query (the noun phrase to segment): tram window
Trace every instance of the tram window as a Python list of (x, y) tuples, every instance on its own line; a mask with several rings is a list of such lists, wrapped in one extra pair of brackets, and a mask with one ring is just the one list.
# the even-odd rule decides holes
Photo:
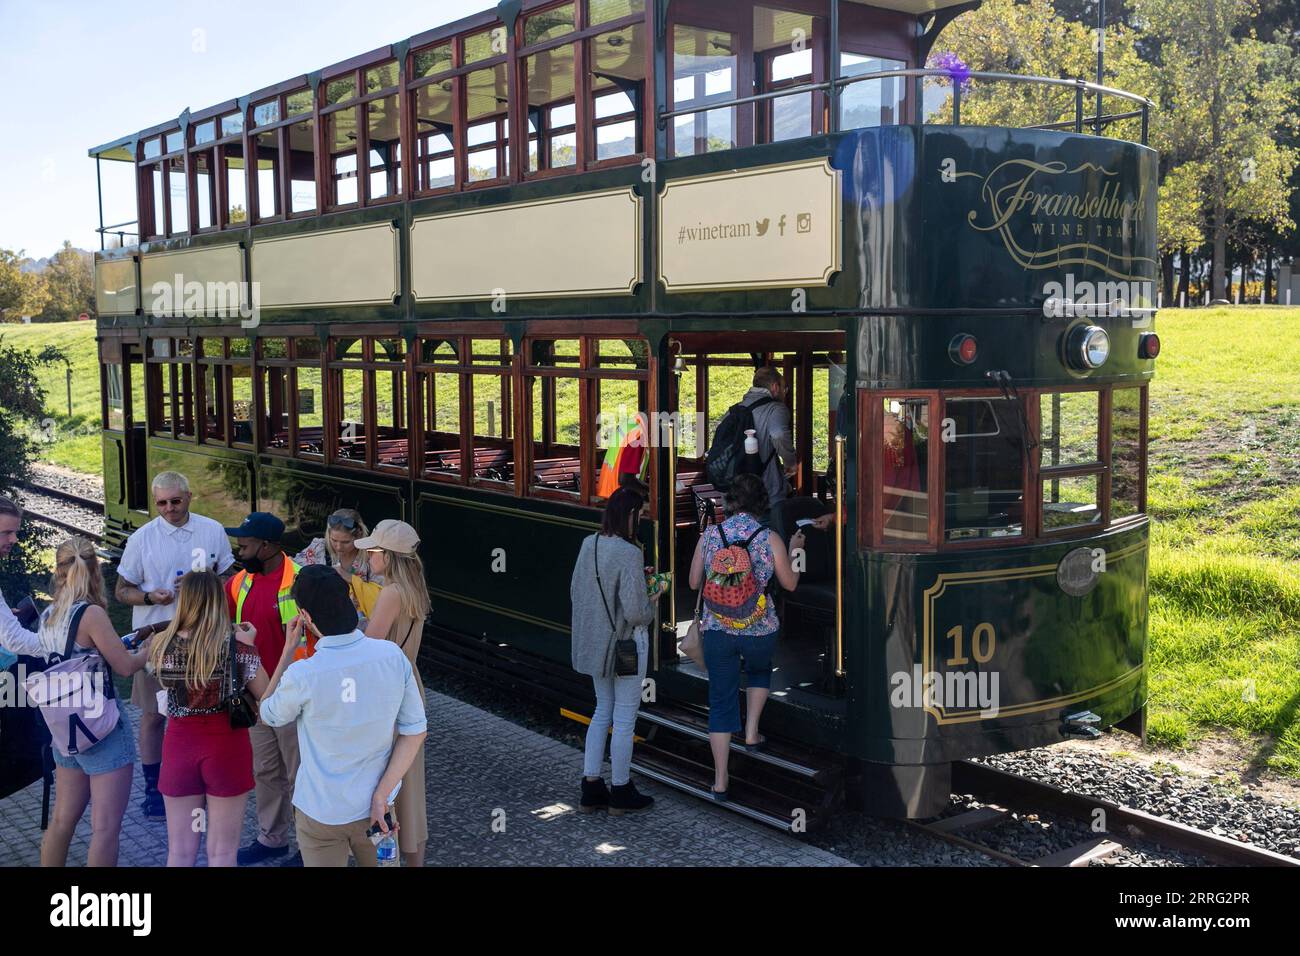
[(253, 108), (253, 125), (257, 127), (269, 125), (277, 122), (281, 119), (280, 106), (278, 98), (256, 104)]
[(219, 151), (222, 174), (226, 182), (224, 219), (225, 225), (239, 225), (245, 223), (248, 217), (247, 184), (243, 148), (241, 144), (234, 143), (221, 146)]
[(162, 154), (161, 141), (161, 137), (154, 137), (146, 140), (143, 144), (143, 158), (147, 160), (157, 158)]
[(595, 404), (597, 415), (594, 423), (595, 461), (596, 472), (593, 476), (593, 498), (600, 485), (601, 474), (606, 468), (615, 474), (615, 482), (622, 481), (621, 472), (629, 473), (643, 481), (647, 478), (649, 430), (653, 425), (648, 415), (640, 382), (614, 379), (597, 379), (594, 384), (597, 394)]
[(566, 367), (575, 369), (580, 366), (580, 341), (576, 339), (561, 339), (557, 340), (534, 340), (530, 359), (532, 365), (546, 367)]
[(1041, 441), (1040, 446), (1040, 462), (1042, 468), (1099, 463), (1099, 409), (1100, 393), (1093, 391), (1074, 392), (1041, 394), (1039, 404)]
[(330, 186), (330, 205), (335, 207), (358, 203), (357, 154), (357, 107), (351, 107), (329, 114), (326, 118), (326, 136), (329, 152)]
[[(821, 53), (822, 20), (806, 14), (757, 6), (754, 10), (753, 41), (757, 73), (755, 94), (759, 94), (807, 84), (814, 81), (815, 53)], [(775, 142), (809, 136), (819, 131), (824, 98), (820, 92), (810, 92), (778, 98), (756, 105), (756, 142)]]
[(563, 376), (539, 376), (530, 379), (531, 417), (533, 456), (533, 473), (529, 482), (532, 489), (569, 494), (577, 497), (581, 491), (581, 472), (580, 379)]
[(199, 365), (200, 384), (203, 395), (203, 421), (200, 428), (201, 441), (225, 444), (227, 426), (229, 417), (226, 413), (228, 375), (227, 366), (211, 364)]
[(290, 181), (290, 215), (300, 215), (316, 211), (315, 130), (314, 118), (307, 117), (288, 126), (288, 162)]
[[(524, 58), (523, 75), (527, 90), (529, 138), (528, 153), (528, 168), (530, 172), (575, 166), (578, 160), (576, 101), (576, 44), (552, 49)], [(567, 10), (572, 18), (571, 4)]]
[(1143, 390), (1139, 388), (1115, 388), (1112, 393), (1111, 450), (1111, 489), (1110, 518), (1112, 522), (1140, 514), (1144, 508), (1141, 496), (1144, 461), (1141, 430), (1142, 420)]
[(463, 41), (463, 64), (470, 64), (494, 57), (506, 52), (504, 28), (499, 24), (494, 27), (465, 37)]
[(233, 135), (242, 134), (244, 127), (244, 115), (238, 111), (221, 117), (221, 136), (225, 137)]
[(368, 118), (368, 146), (369, 154), (368, 197), (370, 201), (398, 196), (402, 193), (399, 96), (393, 95), (371, 101), (365, 105)]
[(945, 457), (945, 498), (944, 519), (945, 537), (947, 541), (1016, 536), (1023, 534), (1024, 508), (1024, 459), (1025, 453), (1023, 404), (1002, 398), (954, 398), (946, 399), (944, 428), (952, 427), (951, 440), (942, 443)]
[[(453, 372), (421, 372), (416, 378), (423, 405), (424, 433), (424, 472), (429, 475), (461, 477), (462, 472), (460, 445), (461, 420), (460, 389), (461, 376)], [(443, 343), (449, 350), (450, 345)]]
[(929, 479), (928, 475), (930, 407), (928, 399), (908, 398), (884, 398), (881, 440), (882, 537), (886, 540), (921, 544), (928, 541), (929, 499)]
[(512, 344), (510, 339), (476, 339), (471, 341), (470, 365), (482, 365), (509, 366), (511, 362), (512, 350)]
[(376, 415), (375, 428), (376, 463), (377, 467), (406, 470), (409, 466), (409, 434), (406, 413), (405, 371), (396, 369), (381, 369), (368, 372), (373, 390)]
[(125, 417), (122, 366), (120, 362), (105, 363), (105, 413), (102, 428), (122, 432), (125, 428)]
[(293, 413), (296, 419), (297, 437), (297, 454), (321, 457), (324, 453), (323, 403), (324, 394), (322, 372), (319, 367), (299, 367), (294, 370), (294, 398)]
[[(813, 369), (813, 412), (812, 425), (813, 447), (813, 471), (824, 474), (828, 472), (830, 463), (830, 437), (834, 429), (833, 419), (840, 397), (839, 391), (832, 389), (830, 368), (818, 366)], [(842, 389), (842, 377), (840, 383)]]
[(169, 235), (175, 235), (187, 232), (189, 219), (184, 157), (178, 156), (167, 161), (168, 169), (168, 184), (170, 207), (170, 226)]
[(421, 192), (455, 186), (455, 147), (456, 139), (454, 91), (456, 80), (448, 79), (419, 88), (414, 95), (414, 120), (416, 132), (416, 189)]
[(634, 15), (645, 15), (645, 0), (586, 0), (588, 7), (588, 23), (594, 26), (604, 23), (613, 22)]
[(165, 235), (165, 205), (166, 199), (164, 191), (162, 166), (158, 164), (148, 168), (148, 174), (150, 185), (150, 192), (152, 207), (152, 224), (150, 232), (151, 236), (158, 237)]
[(681, 374), (673, 373), (677, 394), (676, 403), (677, 417), (676, 438), (678, 457), (695, 458), (702, 455), (705, 442), (697, 440), (697, 432), (701, 430), (699, 424), (696, 364), (686, 360), (684, 370)]
[(264, 448), (285, 451), (289, 451), (289, 399), (290, 377), (288, 369), (280, 366), (267, 367), (263, 366), (259, 368), (262, 390), (262, 418), (260, 422)]
[[(737, 95), (737, 39), (732, 33), (678, 24), (674, 31), (673, 109), (691, 108), (734, 99)], [(674, 118), (672, 155), (678, 157), (734, 148), (736, 144), (736, 107), (724, 107)]]
[(452, 42), (445, 42), (414, 52), (412, 62), (412, 78), (425, 78), (449, 71), (453, 68)]
[[(645, 27), (641, 22), (591, 38), (587, 54), (592, 101), (591, 114), (594, 127), (595, 161), (602, 161), (643, 153), (641, 113), (645, 97)], [(627, 0), (616, 4), (592, 2), (592, 17), (599, 13), (625, 15), (622, 11), (630, 12)]]
[(230, 358), (247, 360), (251, 359), (252, 353), (252, 339), (242, 338), (231, 338), (228, 342), (228, 354)]
[(343, 460), (364, 462), (366, 458), (365, 374), (361, 369), (349, 368), (335, 371), (335, 401), (338, 408), (337, 425), (338, 457)]
[(365, 70), (365, 94), (375, 93), (394, 88), (398, 85), (398, 66), (396, 60), (391, 60)]
[(278, 130), (257, 134), (254, 141), (254, 150), (257, 161), (257, 221), (265, 221), (279, 216), (280, 208), (279, 183), (280, 177), (280, 162), (278, 138)]
[[(840, 99), (841, 129), (868, 128), (901, 123), (905, 84), (905, 77), (890, 77), (878, 80), (866, 80), (843, 87)], [(846, 51), (841, 51), (841, 77), (852, 77), (865, 74), (906, 69), (906, 64), (902, 61)]]
[(571, 2), (528, 16), (525, 21), (523, 46), (528, 47), (572, 33), (576, 27), (576, 4)]
[(1044, 533), (1100, 523), (1099, 490), (1100, 477), (1094, 474), (1043, 479), (1042, 484), (1042, 526)]
[(196, 229), (203, 230), (212, 228), (215, 223), (215, 178), (213, 174), (212, 159), (213, 154), (210, 149), (191, 153), (191, 163), (194, 175), (194, 191), (196, 203)]
[(495, 374), (467, 375), (473, 419), (473, 425), (471, 478), (478, 480), (512, 481), (514, 473), (511, 382), (509, 375)]
[(466, 118), (469, 124), (466, 133), (467, 153), (466, 176), (469, 183), (489, 181), (509, 175), (508, 144), (508, 108), (509, 100), (508, 71), (505, 62), (490, 68), (470, 73), (464, 77), (466, 104)]
[[(251, 446), (253, 439), (252, 425), (253, 391), (252, 368), (247, 365), (240, 364), (230, 366), (232, 400), (231, 405), (230, 438), (233, 444)], [(235, 342), (240, 340), (231, 340), (231, 353), (233, 356)]]

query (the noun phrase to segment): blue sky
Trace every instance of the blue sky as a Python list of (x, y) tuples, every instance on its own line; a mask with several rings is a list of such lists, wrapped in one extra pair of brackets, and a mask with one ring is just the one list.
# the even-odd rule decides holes
[[(381, 3), (322, 0), (306, 3), (277, 0), (172, 0), (165, 4), (104, 3), (87, 0), (0, 0), (0, 87), (9, 92), (0, 147), (0, 248), (23, 249), (34, 259), (54, 253), (65, 238), (83, 249), (98, 249), (95, 164), (86, 149), (178, 116), (187, 107), (196, 110), (325, 66), (495, 6), (495, 0), (385, 0)], [(107, 224), (136, 218), (122, 201), (104, 208)], [(118, 174), (109, 184), (127, 182), (125, 163), (105, 163), (105, 175)]]

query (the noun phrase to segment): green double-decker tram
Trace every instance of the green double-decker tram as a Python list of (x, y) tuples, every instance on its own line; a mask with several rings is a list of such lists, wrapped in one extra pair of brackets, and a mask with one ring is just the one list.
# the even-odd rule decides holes
[[(793, 496), (771, 516), (787, 538), (799, 519), (834, 514), (831, 532), (810, 536), (799, 588), (777, 596), (783, 627), (765, 722), (770, 747), (734, 756), (732, 810), (781, 826), (819, 819), (846, 800), (889, 815), (930, 816), (947, 804), (952, 761), (1057, 742), (1119, 724), (1141, 733), (1146, 695), (1148, 521), (1145, 512), (1147, 390), (1160, 342), (1153, 332), (1157, 155), (1145, 145), (1147, 100), (1080, 81), (924, 68), (974, 5), (928, 0), (565, 0), (512, 3), (99, 146), (91, 157), (132, 164), (139, 222), (108, 226), (96, 264), (103, 390), (106, 529), (115, 546), (148, 520), (150, 475), (176, 469), (191, 478), (197, 509), (231, 525), (254, 508), (283, 516), (293, 546), (319, 535), (334, 508), (408, 520), (419, 530), (434, 603), (422, 663), (504, 681), (581, 719), (591, 708), (590, 682), (570, 670), (568, 587), (580, 541), (600, 524), (599, 478), (616, 426), (639, 417), (647, 442), (646, 564), (674, 576), (655, 630), (635, 764), (640, 773), (705, 796), (711, 776), (704, 719), (708, 677), (676, 648), (694, 607), (685, 570), (719, 496), (703, 471), (710, 433), (762, 365), (783, 371), (794, 421)], [(1053, 120), (1035, 129), (969, 124), (1029, 88)]]

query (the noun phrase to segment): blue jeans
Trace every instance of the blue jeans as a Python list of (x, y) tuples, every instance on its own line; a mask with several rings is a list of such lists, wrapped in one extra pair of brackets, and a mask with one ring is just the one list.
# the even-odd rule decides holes
[(90, 776), (111, 772), (135, 763), (137, 754), (133, 729), (125, 712), (120, 712), (118, 723), (110, 733), (87, 750), (72, 756), (62, 755), (57, 748), (51, 748), (54, 762), (57, 766), (66, 769), (78, 769)]
[(638, 654), (638, 675), (626, 677), (593, 677), (596, 705), (586, 736), (584, 760), (584, 776), (599, 777), (602, 771), (606, 738), (613, 727), (610, 746), (611, 779), (614, 787), (629, 783), (635, 722), (639, 710), (648, 654), (648, 638), (637, 635), (636, 639)]
[(742, 729), (739, 705), (740, 675), (743, 667), (749, 688), (771, 688), (772, 658), (779, 632), (761, 636), (743, 635), (735, 636), (720, 630), (702, 630), (701, 637), (704, 657), (709, 680), (709, 733), (739, 733)]

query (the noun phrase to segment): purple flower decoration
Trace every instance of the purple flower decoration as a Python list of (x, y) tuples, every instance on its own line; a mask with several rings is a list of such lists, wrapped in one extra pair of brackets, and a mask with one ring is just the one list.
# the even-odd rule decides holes
[(960, 85), (964, 91), (969, 88), (971, 72), (969, 66), (962, 61), (958, 55), (952, 52), (940, 52), (931, 56), (928, 64), (929, 68), (946, 72), (954, 85)]

